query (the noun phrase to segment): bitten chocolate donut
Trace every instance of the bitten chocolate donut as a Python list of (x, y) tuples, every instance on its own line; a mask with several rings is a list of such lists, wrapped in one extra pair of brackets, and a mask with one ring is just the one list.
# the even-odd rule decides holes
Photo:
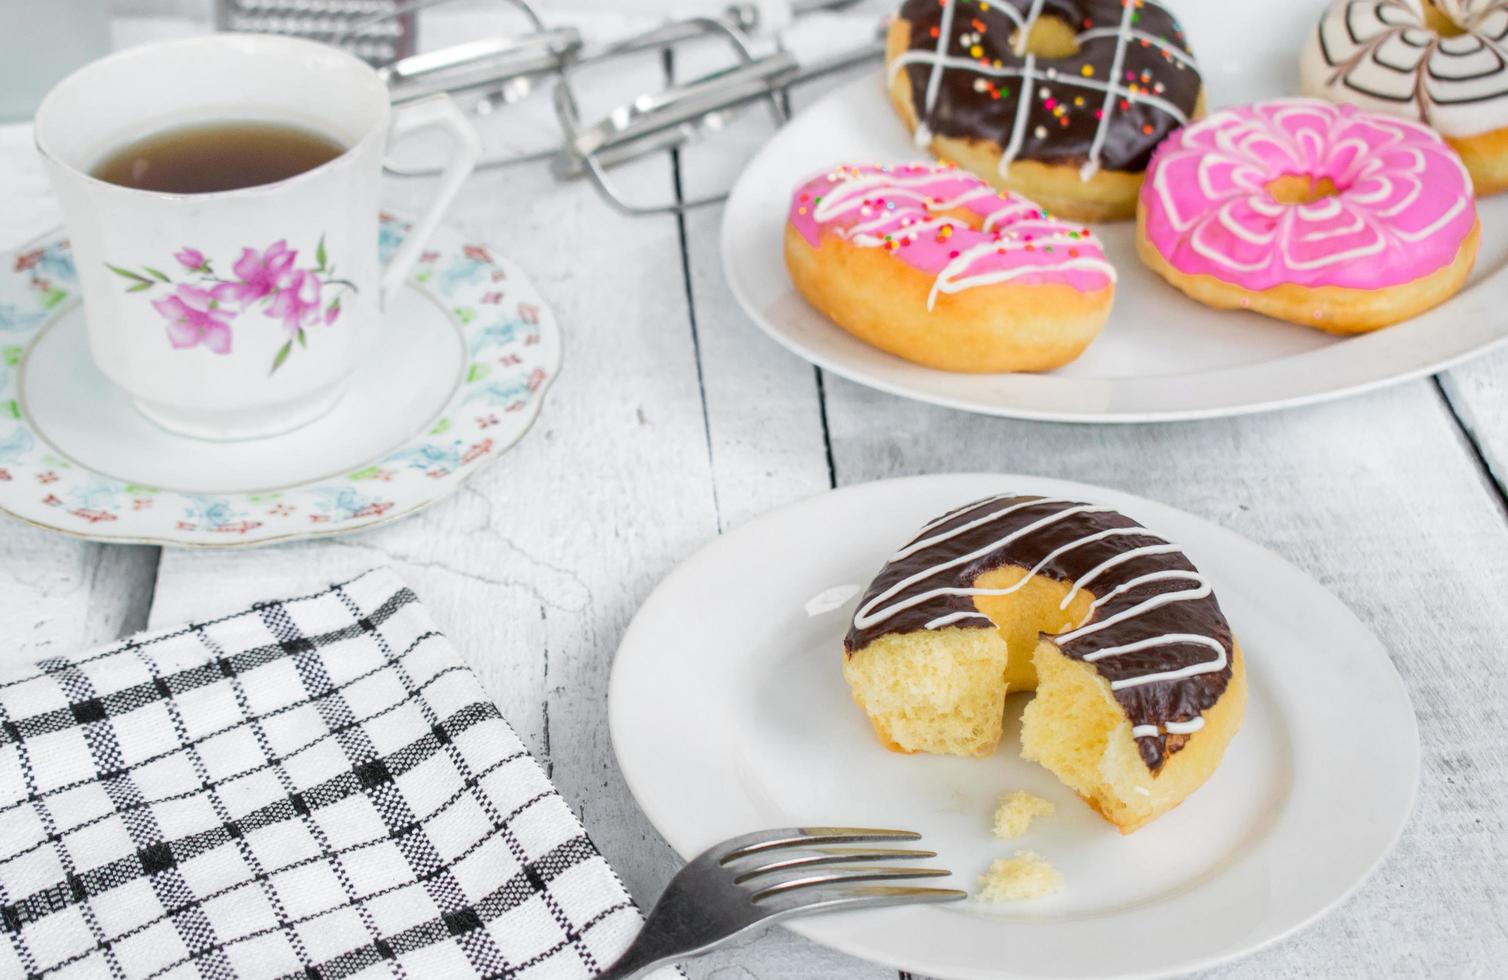
[(1138, 189), (1153, 148), (1168, 134), (1201, 114), (1203, 83), (1176, 18), (1153, 0), (905, 0), (889, 31), (886, 58), (891, 99), (918, 144), (1000, 186), (1022, 194), (1059, 215), (1079, 221), (1120, 220), (1134, 216)]
[(1461, 156), (1479, 197), (1508, 189), (1508, 0), (1335, 0), (1322, 16), (1300, 59), (1304, 93), (1420, 122), (1437, 130)]
[(1046, 767), (1125, 834), (1176, 806), (1213, 773), (1243, 717), (1246, 689), (1242, 654), (1209, 584), (1178, 547), (1110, 507), (1031, 495), (1003, 494), (962, 507), (928, 524), (883, 567), (862, 598), (845, 641), (844, 672), (856, 700), (887, 747), (897, 751), (983, 756), (993, 751), (1001, 735), (1007, 690), (1036, 690), (1022, 718), (1022, 756)]

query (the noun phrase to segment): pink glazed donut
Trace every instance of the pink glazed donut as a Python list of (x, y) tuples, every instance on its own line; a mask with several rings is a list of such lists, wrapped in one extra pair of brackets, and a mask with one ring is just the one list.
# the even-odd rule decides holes
[(837, 166), (802, 183), (792, 195), (784, 237), (784, 255), (793, 283), (806, 299), (840, 327), (873, 346), (927, 367), (956, 372), (1042, 371), (1061, 366), (1076, 357), (1098, 333), (1111, 311), (1116, 274), (1089, 228), (1057, 219), (1026, 198), (997, 190), (977, 176), (948, 164), (924, 164)]
[(1479, 230), (1471, 181), (1458, 155), (1436, 133), (1419, 124), (1315, 100), (1291, 99), (1221, 110), (1173, 134), (1157, 150), (1141, 192), (1138, 215), (1138, 249), (1143, 261), (1181, 291), (1210, 306), (1250, 310), (1335, 333), (1362, 333), (1407, 319), (1446, 300), (1461, 288), (1476, 258)]

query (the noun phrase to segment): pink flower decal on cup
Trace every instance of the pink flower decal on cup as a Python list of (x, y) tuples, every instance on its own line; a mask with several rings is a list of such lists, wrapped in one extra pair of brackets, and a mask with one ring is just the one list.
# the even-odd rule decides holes
[(319, 322), (321, 309), (320, 300), (321, 283), (314, 273), (296, 269), (282, 279), (265, 311), (267, 316), (282, 319), (285, 328), (291, 336), (297, 336), (305, 326)]
[(194, 272), (207, 272), (209, 268), (205, 256), (199, 250), (187, 247), (174, 254), (175, 258), (188, 270)]
[(179, 282), (151, 265), (138, 272), (112, 265), (106, 267), (128, 281), (127, 292), (139, 292), (171, 287), (173, 294), (151, 301), (154, 309), (164, 318), (168, 343), (177, 350), (201, 346), (216, 354), (230, 354), (232, 347), (232, 329), (242, 315), (256, 307), (268, 318), (279, 321), (288, 338), (275, 355), (269, 374), (278, 371), (296, 346), (307, 347), (307, 329), (321, 325), (332, 326), (340, 316), (343, 294), (357, 290), (351, 281), (336, 277), (321, 237), (315, 251), (315, 265), (311, 268), (298, 267), (298, 250), (289, 248), (286, 240), (279, 240), (261, 250), (246, 247), (232, 265), (233, 279), (216, 276), (209, 258), (197, 249), (186, 245), (173, 257), (194, 279)]
[(219, 306), (211, 291), (188, 284), (180, 284), (173, 295), (152, 301), (152, 305), (167, 321), (167, 334), (170, 344), (177, 349), (189, 348), (202, 344), (215, 354), (228, 354), (231, 350), (230, 318), (235, 314)]
[(290, 274), (297, 257), (297, 251), (288, 249), (285, 240), (279, 240), (260, 253), (246, 247), (232, 267), (237, 279), (223, 284), (228, 296), (245, 305), (254, 302), (277, 292)]

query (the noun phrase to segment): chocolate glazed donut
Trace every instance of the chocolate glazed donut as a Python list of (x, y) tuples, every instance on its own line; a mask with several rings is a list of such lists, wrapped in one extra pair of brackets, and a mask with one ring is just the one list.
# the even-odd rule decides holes
[(1157, 143), (1201, 113), (1202, 80), (1177, 20), (1153, 0), (904, 0), (891, 31), (886, 55), (892, 97), (918, 144), (1069, 217), (1081, 220), (1130, 218), (1135, 211), (1135, 191)]
[(844, 644), (848, 656), (886, 634), (943, 627), (994, 629), (994, 623), (974, 606), (973, 595), (988, 594), (973, 583), (984, 572), (1010, 563), (1073, 585), (1062, 607), (1083, 589), (1091, 588), (1100, 596), (1089, 620), (1052, 638), (1065, 656), (1092, 664), (1108, 683), (1131, 723), (1142, 760), (1153, 773), (1204, 724), (1201, 715), (1222, 697), (1232, 676), (1235, 639), (1209, 584), (1180, 549), (1114, 509), (1068, 500), (1006, 494), (970, 504), (929, 524), (884, 567), (864, 595)]

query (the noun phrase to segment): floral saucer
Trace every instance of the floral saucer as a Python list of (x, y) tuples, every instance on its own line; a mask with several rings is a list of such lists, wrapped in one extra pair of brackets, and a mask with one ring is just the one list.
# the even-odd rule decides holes
[[(383, 316), (381, 340), (332, 411), (308, 426), (272, 438), (213, 443), (171, 434), (148, 421), (94, 366), (88, 350), (73, 261), (66, 241), (58, 237), (23, 251), (0, 268), (0, 509), (32, 525), (98, 541), (194, 547), (244, 546), (352, 531), (404, 517), (447, 494), (480, 467), (509, 449), (530, 427), (561, 362), (561, 335), (555, 319), (519, 269), (484, 245), (466, 243), (452, 230), (441, 228), (404, 289)], [(386, 260), (408, 231), (409, 223), (383, 214), (380, 251)]]

